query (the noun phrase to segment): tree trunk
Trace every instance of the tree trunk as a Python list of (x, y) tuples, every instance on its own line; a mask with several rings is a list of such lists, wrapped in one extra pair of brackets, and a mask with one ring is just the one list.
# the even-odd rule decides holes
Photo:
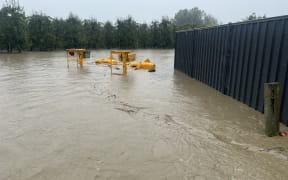
[(8, 53), (12, 53), (13, 51), (12, 50), (11, 43), (8, 43), (8, 45), (7, 49)]

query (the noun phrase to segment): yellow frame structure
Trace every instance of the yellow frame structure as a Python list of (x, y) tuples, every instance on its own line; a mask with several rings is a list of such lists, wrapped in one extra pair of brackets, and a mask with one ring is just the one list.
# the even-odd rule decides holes
[(86, 51), (86, 49), (66, 49), (67, 61), (67, 66), (69, 69), (69, 53), (73, 52), (74, 53), (76, 54), (77, 68), (79, 63), (81, 68), (82, 66), (83, 68), (84, 54)]
[(111, 50), (110, 53), (110, 60), (111, 58), (110, 66), (111, 74), (113, 74), (112, 70), (113, 68), (113, 61), (112, 63), (113, 58), (113, 54), (115, 54), (119, 55), (120, 61), (122, 61), (123, 73), (123, 75), (126, 75), (127, 73), (127, 62), (129, 62), (129, 59), (128, 54), (132, 52), (129, 50)]

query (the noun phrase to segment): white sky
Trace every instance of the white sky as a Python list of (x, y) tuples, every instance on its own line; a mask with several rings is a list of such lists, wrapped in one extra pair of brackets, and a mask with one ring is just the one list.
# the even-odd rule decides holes
[[(160, 20), (162, 16), (168, 16), (172, 18), (178, 10), (187, 8), (190, 9), (196, 6), (217, 18), (220, 22), (225, 23), (239, 21), (254, 12), (258, 15), (265, 15), (269, 17), (275, 16), (286, 15), (288, 14), (288, 0), (118, 0), (82, 0), (78, 1), (68, 0), (19, 0), (21, 6), (23, 6), (27, 15), (31, 15), (35, 11), (40, 11), (52, 17), (61, 17), (66, 18), (70, 12), (71, 12), (77, 15), (82, 19), (93, 17), (102, 22), (109, 20), (113, 22), (118, 18), (125, 17), (130, 15), (138, 22), (145, 22), (149, 23), (153, 20)], [(2, 5), (5, 0), (0, 0), (0, 5)]]

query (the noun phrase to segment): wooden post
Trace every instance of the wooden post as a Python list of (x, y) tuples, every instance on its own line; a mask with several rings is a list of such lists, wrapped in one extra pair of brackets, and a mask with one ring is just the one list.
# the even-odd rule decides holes
[(279, 132), (280, 110), (280, 83), (276, 82), (272, 82), (274, 83), (265, 83), (264, 86), (264, 105), (265, 125), (265, 134), (270, 137), (275, 136), (277, 136)]

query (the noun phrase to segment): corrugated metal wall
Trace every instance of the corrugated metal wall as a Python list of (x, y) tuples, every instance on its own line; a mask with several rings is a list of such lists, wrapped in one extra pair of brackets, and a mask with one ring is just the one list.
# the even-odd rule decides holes
[(176, 32), (175, 61), (174, 67), (190, 76), (211, 86), (225, 94), (230, 96), (254, 108), (259, 111), (263, 112), (264, 107), (263, 102), (264, 83), (269, 82), (280, 82), (281, 86), (281, 120), (288, 126), (288, 96), (287, 94), (288, 88), (288, 16), (269, 18), (263, 20), (251, 21), (240, 23), (230, 24), (216, 27)]

